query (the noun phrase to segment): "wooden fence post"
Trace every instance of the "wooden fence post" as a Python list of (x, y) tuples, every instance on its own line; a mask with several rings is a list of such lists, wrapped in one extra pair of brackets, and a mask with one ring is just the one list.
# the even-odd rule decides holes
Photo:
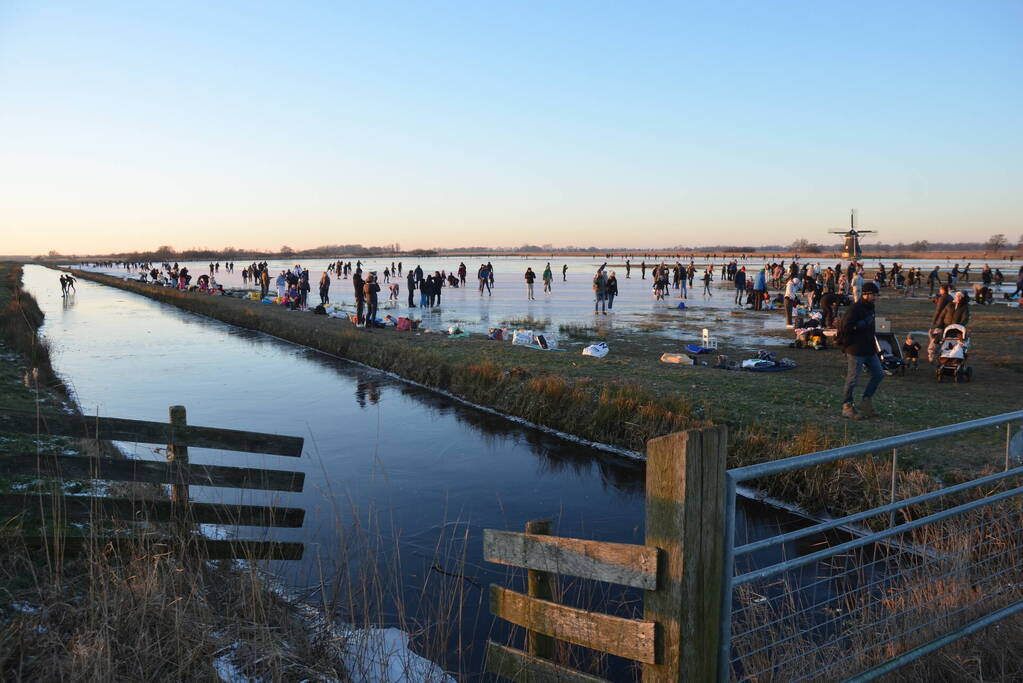
[[(168, 450), (167, 461), (183, 465), (188, 463), (188, 447), (174, 444), (168, 444)], [(176, 484), (172, 485), (171, 499), (173, 503), (183, 505), (187, 503), (189, 498), (189, 488), (187, 484)], [(183, 426), (187, 425), (186, 410), (184, 406), (169, 406), (170, 425)]]
[(724, 518), (725, 463), (727, 452), (727, 431), (724, 425), (672, 434), (649, 441), (647, 445), (646, 496), (646, 545), (660, 548), (657, 590), (645, 592), (645, 619), (659, 623), (656, 647), (657, 663), (643, 665), (643, 682), (710, 683), (717, 680)]
[[(527, 572), (528, 596), (549, 601), (553, 600), (553, 586), (554, 576), (550, 573), (543, 571), (529, 569)], [(553, 637), (533, 631), (526, 630), (526, 648), (528, 653), (535, 656), (550, 660), (554, 660), (555, 641)], [(546, 535), (550, 534), (552, 524), (550, 520), (533, 520), (526, 523), (525, 532), (529, 534)]]

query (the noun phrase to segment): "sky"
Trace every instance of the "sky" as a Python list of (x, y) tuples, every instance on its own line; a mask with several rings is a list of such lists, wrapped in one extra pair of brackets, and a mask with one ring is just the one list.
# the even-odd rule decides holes
[(1003, 232), (1014, 242), (1023, 229), (1023, 1), (748, 2), (411, 2), (73, 2), (0, 0), (0, 254), (105, 253), (172, 247), (309, 248), (325, 244), (400, 245), (403, 249), (476, 245), (641, 246), (784, 244), (799, 238), (832, 243), (827, 231), (846, 227), (850, 208), (885, 242), (982, 240)]

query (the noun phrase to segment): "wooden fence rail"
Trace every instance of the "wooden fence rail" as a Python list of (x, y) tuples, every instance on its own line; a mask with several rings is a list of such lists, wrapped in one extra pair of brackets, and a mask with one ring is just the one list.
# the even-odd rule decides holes
[[(187, 425), (184, 406), (171, 406), (169, 424), (126, 419), (43, 414), (0, 409), (0, 432), (133, 442), (167, 444), (167, 462), (54, 454), (11, 454), (0, 451), (0, 471), (9, 476), (43, 477), (59, 481), (78, 480), (122, 481), (169, 484), (170, 498), (130, 498), (67, 495), (62, 492), (0, 494), (0, 519), (44, 521), (57, 527), (69, 521), (113, 519), (135, 522), (171, 522), (169, 537), (155, 541), (148, 536), (113, 537), (98, 540), (111, 548), (137, 548), (142, 537), (146, 543), (198, 550), (211, 559), (240, 556), (250, 559), (301, 559), (302, 544), (239, 540), (219, 541), (190, 533), (196, 524), (300, 528), (304, 522), (304, 510), (298, 508), (197, 502), (190, 500), (190, 486), (296, 492), (304, 490), (304, 473), (189, 463), (189, 446), (295, 457), (302, 456), (303, 438)], [(36, 544), (58, 545), (65, 551), (80, 550), (97, 539), (45, 536), (33, 537)]]
[[(723, 559), (725, 461), (727, 432), (723, 426), (668, 435), (648, 442), (646, 473), (646, 544), (635, 545), (546, 536), (547, 527), (530, 522), (525, 533), (484, 530), (484, 557), (487, 561), (527, 568), (530, 573), (530, 596), (491, 585), (491, 613), (526, 629), (528, 645), (536, 633), (642, 663), (643, 682), (716, 681), (719, 631), (721, 563)], [(629, 619), (568, 607), (533, 594), (533, 572), (568, 575), (644, 589), (644, 619)], [(552, 656), (487, 642), (487, 670), (514, 681), (551, 681), (594, 683), (602, 679), (551, 661)], [(543, 528), (543, 533), (528, 533), (532, 528)]]
[(195, 485), (214, 487), (299, 492), (304, 488), (305, 473), (222, 466), (96, 457), (44, 454), (37, 455), (27, 454), (10, 455), (0, 450), (0, 461), (4, 475), (45, 476), (60, 479), (93, 479), (109, 481)]
[(166, 444), (296, 457), (300, 457), (304, 442), (303, 438), (244, 431), (135, 420), (122, 418), (77, 416), (48, 413), (38, 417), (34, 412), (7, 410), (0, 410), (0, 432), (10, 432), (154, 444)]
[(177, 519), (190, 523), (201, 523), (234, 526), (258, 526), (300, 528), (304, 521), (304, 510), (296, 508), (193, 502), (181, 504), (165, 499), (131, 499), (94, 496), (35, 494), (18, 493), (14, 494), (0, 494), (0, 518), (6, 519), (20, 516), (27, 519), (58, 519), (62, 516), (77, 521), (86, 520), (94, 516), (111, 519), (143, 521), (171, 521)]
[(294, 542), (236, 540), (218, 540), (192, 536), (184, 541), (174, 538), (150, 538), (146, 536), (83, 537), (69, 536), (22, 536), (17, 540), (31, 550), (47, 550), (64, 555), (82, 554), (91, 546), (102, 552), (128, 553), (141, 551), (153, 554), (165, 552), (195, 552), (200, 558), (212, 560), (243, 558), (253, 560), (302, 560), (305, 544)]
[(528, 534), (486, 529), (483, 536), (484, 559), (489, 562), (503, 564), (652, 590), (656, 588), (657, 549), (653, 547), (551, 536)]

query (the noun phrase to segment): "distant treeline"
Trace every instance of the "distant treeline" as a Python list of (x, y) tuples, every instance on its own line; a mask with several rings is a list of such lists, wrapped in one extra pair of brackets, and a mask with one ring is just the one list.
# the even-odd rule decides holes
[[(166, 245), (152, 251), (83, 255), (67, 255), (54, 251), (36, 260), (105, 260), (138, 262), (191, 261), (201, 260), (222, 261), (243, 261), (308, 257), (378, 257), (401, 256), (428, 257), (449, 254), (467, 254), (492, 255), (528, 253), (573, 254), (581, 253), (631, 255), (678, 253), (790, 253), (809, 254), (839, 253), (842, 249), (842, 244), (820, 244), (801, 239), (786, 245), (722, 245), (654, 247), (586, 247), (525, 244), (518, 247), (471, 246), (455, 248), (417, 249), (402, 251), (399, 243), (366, 247), (360, 244), (323, 245), (308, 249), (297, 250), (285, 245), (274, 251), (227, 247), (223, 249), (193, 248), (180, 251)], [(884, 243), (862, 242), (863, 249), (872, 253), (890, 253), (895, 254), (933, 251), (942, 252), (999, 251), (1023, 248), (1023, 235), (1018, 245), (1012, 246), (1004, 235), (995, 235), (985, 242), (932, 242), (924, 240), (912, 242)]]

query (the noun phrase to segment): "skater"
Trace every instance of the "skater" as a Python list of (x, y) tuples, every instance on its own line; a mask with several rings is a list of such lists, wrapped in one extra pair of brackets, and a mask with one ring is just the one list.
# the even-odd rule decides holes
[(746, 277), (745, 268), (744, 266), (732, 275), (736, 292), (735, 301), (736, 305), (742, 306), (742, 299), (745, 295), (746, 285)]
[(378, 303), (378, 294), (381, 286), (377, 283), (375, 271), (370, 271), (367, 279), (364, 285), (364, 297), (366, 304), (366, 310), (365, 327), (369, 328), (375, 325)]
[(321, 277), (319, 284), (320, 305), (325, 305), (329, 303), (329, 298), (330, 278), (328, 273), (324, 272)]
[(595, 303), (594, 314), (600, 313), (607, 314), (606, 305), (607, 281), (607, 277), (604, 271), (606, 263), (599, 267), (593, 279), (593, 289), (595, 296)]
[(365, 283), (362, 277), (362, 273), (361, 268), (357, 268), (352, 277), (352, 283), (356, 304), (356, 325), (359, 326), (363, 325), (365, 320), (363, 316), (365, 303)]
[(416, 286), (415, 274), (413, 270), (409, 270), (407, 273), (407, 286), (408, 294), (407, 298), (408, 302), (408, 307), (412, 308), (416, 307), (414, 303), (414, 293)]

